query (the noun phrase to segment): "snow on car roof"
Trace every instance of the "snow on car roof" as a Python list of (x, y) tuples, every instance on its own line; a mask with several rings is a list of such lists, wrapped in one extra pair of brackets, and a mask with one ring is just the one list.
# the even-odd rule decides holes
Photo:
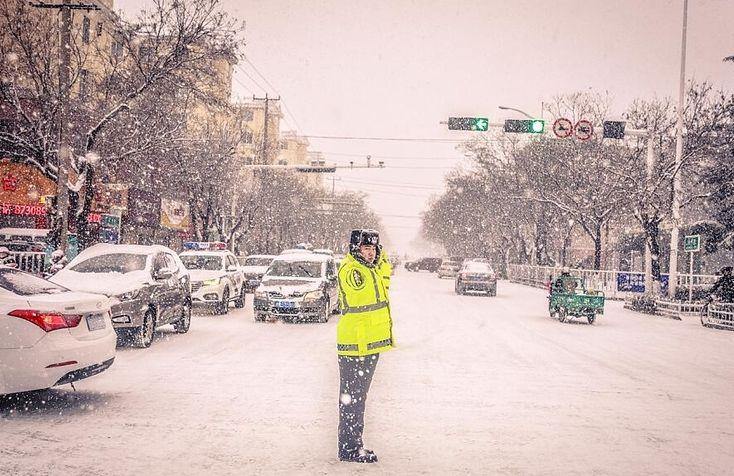
[(21, 228), (20, 228), (0, 228), (0, 235), (16, 235), (21, 236), (44, 237), (47, 235), (50, 230), (48, 229)]
[(178, 255), (181, 256), (223, 256), (231, 253), (227, 250), (211, 250), (203, 251), (189, 250), (183, 252)]
[(246, 255), (245, 258), (274, 258), (278, 255), (268, 255), (255, 254), (251, 255)]
[(317, 254), (307, 251), (303, 253), (294, 253), (275, 257), (273, 261), (282, 261), (293, 262), (302, 261), (321, 262), (325, 262), (333, 258), (327, 255)]
[(151, 255), (160, 252), (166, 252), (171, 254), (177, 256), (175, 252), (165, 246), (159, 245), (130, 245), (114, 244), (100, 243), (90, 247), (80, 253), (69, 263), (69, 267), (81, 261), (94, 257), (110, 254), (117, 254), (119, 253), (130, 254)]

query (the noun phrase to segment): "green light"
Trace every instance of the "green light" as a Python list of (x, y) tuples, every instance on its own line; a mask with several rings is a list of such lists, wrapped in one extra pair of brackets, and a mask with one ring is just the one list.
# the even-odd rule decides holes
[(489, 123), (487, 118), (473, 118), (472, 130), (479, 131), (487, 131)]
[(543, 120), (533, 120), (531, 123), (531, 131), (529, 132), (536, 133), (543, 133), (545, 125)]

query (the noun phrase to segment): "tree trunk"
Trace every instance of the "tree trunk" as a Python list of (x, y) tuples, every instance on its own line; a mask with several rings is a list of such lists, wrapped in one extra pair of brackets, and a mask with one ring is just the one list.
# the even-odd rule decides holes
[(652, 272), (653, 280), (657, 281), (661, 281), (660, 254), (660, 246), (658, 238), (659, 234), (659, 221), (649, 221), (643, 226), (646, 234), (646, 240), (650, 250), (652, 259)]
[(599, 271), (601, 267), (602, 249), (602, 224), (598, 221), (594, 229), (594, 234), (593, 238), (594, 242), (594, 269)]
[(86, 170), (84, 192), (81, 215), (78, 217), (77, 230), (78, 239), (80, 251), (94, 244), (96, 240), (91, 235), (89, 220), (89, 216), (92, 210), (92, 206), (94, 194), (94, 167), (87, 163)]

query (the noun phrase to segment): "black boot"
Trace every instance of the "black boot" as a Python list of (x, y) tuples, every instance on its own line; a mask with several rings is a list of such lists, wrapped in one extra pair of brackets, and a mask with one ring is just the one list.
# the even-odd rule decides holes
[(362, 448), (358, 450), (353, 452), (339, 452), (339, 460), (345, 462), (368, 463), (376, 463), (378, 460), (376, 455), (373, 451)]

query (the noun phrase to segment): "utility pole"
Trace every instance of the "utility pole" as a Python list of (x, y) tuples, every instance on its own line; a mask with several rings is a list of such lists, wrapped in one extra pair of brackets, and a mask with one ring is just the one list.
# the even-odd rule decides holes
[[(645, 275), (645, 287), (646, 293), (651, 293), (658, 290), (653, 290), (654, 283), (652, 273), (652, 244), (646, 229), (645, 231), (646, 240), (645, 247), (645, 261), (644, 265)], [(646, 192), (649, 191), (652, 183), (655, 161), (654, 140), (652, 130), (648, 128), (647, 143), (646, 166)]]
[(68, 126), (69, 122), (70, 72), (71, 67), (70, 58), (72, 23), (72, 10), (100, 10), (100, 7), (94, 4), (72, 4), (70, 0), (63, 0), (62, 4), (47, 4), (43, 3), (33, 4), (35, 8), (60, 9), (61, 15), (59, 57), (59, 123), (57, 193), (57, 211), (60, 224), (60, 249), (66, 253), (68, 247), (69, 203), (68, 178), (71, 159), (71, 134)]
[(668, 285), (668, 296), (673, 299), (677, 287), (678, 269), (679, 228), (681, 224), (680, 205), (680, 197), (682, 189), (681, 169), (682, 165), (683, 145), (684, 107), (685, 73), (686, 49), (687, 23), (688, 0), (684, 0), (681, 52), (678, 107), (677, 115), (676, 136), (675, 164), (673, 182), (672, 211), (672, 224), (670, 248), (669, 280)]
[(264, 116), (263, 139), (262, 154), (261, 161), (264, 165), (269, 163), (269, 137), (268, 139), (269, 123), (268, 121), (269, 117), (269, 103), (272, 101), (279, 101), (281, 97), (274, 98), (270, 98), (266, 92), (265, 97), (261, 98), (255, 97), (253, 94), (253, 101), (264, 101)]

